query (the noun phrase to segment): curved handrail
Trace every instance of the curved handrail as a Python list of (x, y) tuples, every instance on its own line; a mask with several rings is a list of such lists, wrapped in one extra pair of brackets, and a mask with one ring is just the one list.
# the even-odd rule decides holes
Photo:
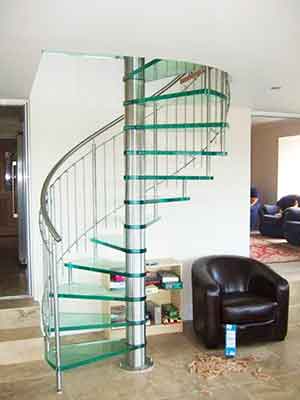
[[(84, 146), (95, 139), (97, 137), (118, 124), (124, 120), (124, 114), (123, 114), (101, 128), (83, 140), (69, 151), (62, 157), (60, 158), (50, 171), (46, 178), (42, 187), (40, 199), (40, 206), (41, 214), (46, 225), (51, 235), (56, 242), (60, 242), (62, 238), (57, 231), (52, 222), (49, 216), (47, 209), (47, 194), (48, 190), (51, 180), (56, 172), (64, 162), (68, 160), (72, 155)], [(155, 96), (162, 94), (176, 84), (185, 74), (180, 74), (173, 79), (160, 89), (152, 95)]]

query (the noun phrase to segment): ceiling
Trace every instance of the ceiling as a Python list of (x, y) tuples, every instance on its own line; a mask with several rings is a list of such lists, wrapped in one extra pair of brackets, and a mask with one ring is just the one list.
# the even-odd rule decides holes
[[(71, 0), (0, 0), (0, 98), (28, 98), (43, 49), (95, 53), (138, 55), (189, 60), (220, 67), (231, 74), (233, 103), (259, 110), (300, 113), (300, 81), (299, 77), (300, 65), (300, 0), (224, 0), (217, 2), (209, 0), (172, 0), (144, 2), (140, 0), (111, 0), (107, 2), (96, 0), (75, 1)], [(271, 91), (271, 86), (282, 86), (281, 90)]]

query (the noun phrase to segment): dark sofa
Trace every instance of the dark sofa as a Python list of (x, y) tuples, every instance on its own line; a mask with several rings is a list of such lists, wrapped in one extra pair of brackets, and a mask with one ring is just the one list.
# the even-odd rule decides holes
[(289, 208), (294, 206), (297, 200), (300, 205), (300, 196), (296, 195), (287, 195), (278, 200), (276, 204), (272, 205), (263, 205), (260, 209), (259, 226), (259, 230), (262, 235), (271, 237), (276, 238), (284, 238), (284, 232), (283, 227), (284, 223), (285, 211)]
[(283, 226), (284, 236), (290, 244), (298, 246), (300, 245), (300, 208), (298, 207), (292, 207), (288, 209), (287, 209), (285, 213), (284, 221)]

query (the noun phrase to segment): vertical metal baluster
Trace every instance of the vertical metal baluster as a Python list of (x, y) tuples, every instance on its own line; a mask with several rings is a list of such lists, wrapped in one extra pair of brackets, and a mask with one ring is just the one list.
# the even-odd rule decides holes
[(86, 252), (87, 250), (87, 236), (86, 232), (87, 228), (87, 218), (86, 195), (86, 172), (85, 157), (86, 157), (85, 155), (82, 159), (82, 182), (83, 210), (83, 226), (85, 234), (84, 237), (84, 248)]
[[(96, 144), (94, 139), (92, 142), (92, 208), (93, 230), (93, 235), (96, 239), (98, 230), (97, 223), (98, 202), (97, 199), (97, 177), (96, 173), (97, 165), (96, 153), (97, 149)], [(95, 261), (97, 257), (98, 247), (95, 243), (93, 246), (93, 253), (94, 259)]]
[[(196, 97), (194, 94), (192, 97), (192, 112), (193, 124), (195, 124), (196, 120), (196, 115), (195, 111), (196, 105)], [(192, 149), (195, 153), (196, 149), (196, 132), (195, 127), (193, 127), (192, 141), (193, 141)], [(195, 83), (196, 81), (194, 79), (193, 83), (192, 90), (195, 90)], [(195, 157), (193, 154), (193, 167), (195, 167)]]
[(108, 215), (108, 210), (107, 205), (108, 201), (107, 184), (107, 177), (106, 158), (106, 145), (104, 142), (103, 149), (103, 172), (104, 180), (103, 178), (104, 196), (104, 207), (105, 225), (106, 229), (108, 226), (108, 219), (107, 221)]
[[(218, 98), (215, 94), (215, 114), (214, 112), (215, 118), (215, 122), (218, 122)], [(221, 138), (221, 130), (218, 131), (217, 136), (214, 141), (215, 143), (215, 150), (218, 151), (217, 143), (220, 142)], [(215, 79), (215, 91), (218, 91), (218, 71), (215, 67), (214, 69)], [(217, 127), (216, 130), (217, 132)]]
[[(184, 100), (184, 123), (186, 126), (187, 120), (187, 98), (185, 95)], [(187, 149), (187, 129), (185, 125), (184, 132), (184, 150), (186, 153)], [(185, 153), (184, 160), (184, 165), (188, 164), (187, 163), (187, 156)]]
[[(170, 150), (169, 149), (169, 138), (168, 129), (166, 129), (165, 136), (165, 143), (166, 151)], [(166, 112), (165, 117), (166, 121), (165, 122), (167, 125), (169, 122), (169, 102), (167, 99), (166, 104)], [(169, 173), (169, 158), (167, 154), (166, 156), (166, 175), (170, 174)], [(169, 185), (169, 182), (170, 181), (166, 180), (166, 185), (167, 189)], [(168, 66), (168, 63), (167, 64)]]
[[(52, 245), (49, 231), (48, 230), (46, 234), (47, 240), (47, 244), (49, 248), (48, 253), (48, 259), (49, 279), (49, 284), (51, 293), (53, 293), (53, 284), (52, 268), (51, 264), (52, 260), (52, 252), (51, 254), (52, 249)], [(50, 217), (51, 218), (52, 213), (51, 206), (51, 202), (50, 187), (47, 193), (47, 210)], [(50, 309), (51, 315), (54, 315), (54, 311), (53, 300), (50, 299)]]
[(182, 183), (182, 197), (187, 197), (187, 180), (183, 180)]
[[(154, 129), (153, 134), (153, 147), (155, 151), (156, 152), (158, 148), (157, 137), (157, 133), (158, 135), (157, 129)], [(158, 157), (155, 153), (154, 156), (154, 160), (153, 158), (154, 168), (154, 175), (157, 176), (158, 174)], [(156, 126), (157, 122), (157, 105), (155, 102), (153, 106), (154, 119), (154, 123)], [(157, 180), (154, 180), (154, 198), (157, 199), (158, 195), (158, 191)], [(157, 218), (158, 214), (158, 205), (156, 204), (154, 204), (154, 218)]]
[(114, 206), (113, 206), (115, 211), (114, 212), (114, 222), (116, 229), (117, 227), (117, 216), (116, 212), (117, 206), (117, 183), (116, 178), (117, 180), (116, 173), (116, 150), (115, 135), (113, 138), (113, 155), (112, 159), (113, 163), (113, 202)]
[[(176, 98), (175, 103), (175, 123), (177, 126), (178, 122), (178, 98)], [(178, 130), (176, 126), (175, 141), (175, 147), (177, 153), (178, 151)], [(176, 169), (176, 173), (178, 170), (178, 163), (179, 165), (178, 158), (178, 154), (176, 154), (175, 163)], [(178, 183), (177, 179), (176, 182), (176, 188), (177, 190)]]
[(73, 174), (74, 192), (74, 217), (75, 231), (76, 239), (75, 237), (76, 245), (76, 250), (78, 251), (78, 209), (77, 190), (78, 183), (77, 180), (77, 164), (76, 162), (73, 166)]
[[(219, 122), (222, 122), (223, 118), (223, 112), (224, 108), (225, 100), (221, 99), (220, 100)], [(224, 151), (223, 134), (223, 129), (221, 126), (220, 131), (220, 151), (222, 152)], [(223, 95), (224, 92), (223, 83), (223, 71), (220, 71), (220, 91)]]
[[(226, 80), (228, 79), (228, 75), (223, 70), (222, 72), (222, 93), (225, 93), (228, 95), (230, 95), (226, 93), (227, 92), (226, 87)], [(226, 152), (226, 131), (224, 127), (222, 127), (222, 150), (220, 151), (225, 152)], [(223, 100), (221, 104), (222, 105), (221, 110), (221, 122), (224, 123), (225, 121), (225, 116), (226, 100)]]
[[(62, 176), (60, 176), (58, 182), (59, 200), (59, 215), (60, 223), (59, 221), (60, 227), (60, 235), (63, 236), (63, 214), (64, 206), (62, 202)], [(60, 251), (62, 255), (63, 253), (63, 245), (64, 241), (62, 240), (61, 239), (60, 246)], [(62, 270), (64, 273), (65, 268), (63, 268)], [(61, 274), (64, 275), (64, 274), (65, 273)]]
[[(211, 84), (211, 69), (210, 67), (206, 67), (207, 72), (206, 85), (206, 114), (207, 112), (206, 119), (207, 123), (210, 123), (211, 112), (210, 105), (210, 93), (209, 95)], [(210, 129), (211, 128), (207, 127), (206, 134), (206, 146), (208, 153), (210, 150)], [(206, 156), (206, 174), (210, 176), (210, 156)]]
[[(203, 107), (204, 109), (204, 103), (203, 98), (204, 100), (205, 92), (204, 94), (200, 96), (200, 119), (203, 124), (204, 120), (204, 112)], [(203, 139), (204, 129), (201, 129), (199, 130), (200, 134), (200, 147), (201, 151), (204, 151), (204, 141)], [(201, 88), (205, 90), (206, 68), (205, 69), (204, 73), (202, 73), (200, 78), (201, 84)], [(200, 157), (200, 163), (201, 169), (202, 171), (204, 157)]]
[[(178, 122), (178, 99), (176, 96), (175, 105), (175, 123), (177, 126)], [(175, 144), (176, 150), (177, 152), (178, 150), (178, 130), (176, 126)], [(178, 171), (179, 167), (179, 158), (177, 153), (176, 155), (176, 172)], [(175, 66), (176, 74), (178, 74), (178, 61), (176, 60)], [(178, 180), (176, 180), (175, 183), (176, 187), (176, 191), (178, 187)]]
[[(69, 176), (69, 170), (67, 170), (65, 174), (66, 178), (66, 195), (67, 203), (66, 207), (67, 221), (67, 228), (68, 246), (68, 250), (70, 253), (71, 243), (71, 236), (70, 223), (71, 225), (70, 216), (70, 199)], [(72, 268), (68, 268), (68, 283), (71, 284), (72, 282), (72, 277), (73, 273), (72, 272)]]
[(57, 271), (56, 258), (56, 245), (52, 243), (52, 260), (51, 264), (53, 281), (53, 295), (54, 321), (55, 343), (56, 365), (56, 378), (57, 392), (62, 393), (62, 383), (61, 360), (61, 346), (60, 333), (59, 310), (59, 306), (58, 289), (59, 283)]

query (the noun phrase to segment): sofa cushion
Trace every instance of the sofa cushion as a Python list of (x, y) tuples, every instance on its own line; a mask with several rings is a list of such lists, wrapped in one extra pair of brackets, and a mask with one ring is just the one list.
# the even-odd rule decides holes
[(279, 224), (283, 222), (283, 219), (281, 214), (271, 215), (265, 214), (264, 217), (264, 222), (269, 224), (273, 224), (275, 225)]
[(222, 299), (222, 323), (237, 324), (255, 323), (273, 321), (275, 320), (275, 311), (278, 306), (278, 303), (269, 299), (249, 293), (240, 293), (223, 294)]

